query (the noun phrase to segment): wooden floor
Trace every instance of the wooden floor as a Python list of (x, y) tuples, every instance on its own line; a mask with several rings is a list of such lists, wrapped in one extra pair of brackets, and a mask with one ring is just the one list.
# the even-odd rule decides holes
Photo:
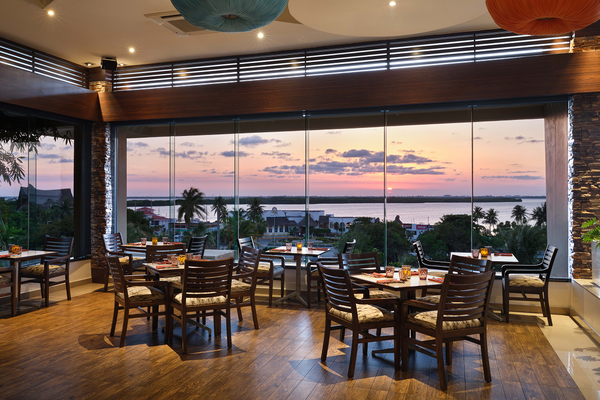
[[(209, 338), (207, 332), (189, 330), (189, 355), (180, 355), (179, 328), (172, 347), (163, 344), (163, 332), (150, 332), (150, 325), (144, 318), (131, 320), (125, 348), (117, 348), (119, 337), (109, 338), (114, 293), (95, 292), (74, 298), (70, 301), (51, 302), (49, 309), (21, 308), (18, 317), (8, 318), (7, 307), (0, 309), (0, 399), (7, 399), (208, 399), (431, 399), (435, 398), (478, 399), (582, 399), (583, 396), (537, 325), (520, 323), (490, 323), (489, 332), (492, 384), (484, 382), (478, 346), (458, 343), (454, 347), (453, 365), (448, 367), (449, 387), (447, 392), (440, 391), (435, 359), (419, 354), (411, 358), (408, 373), (394, 372), (391, 356), (362, 358), (361, 349), (354, 379), (346, 378), (350, 338), (341, 343), (337, 331), (331, 339), (327, 363), (320, 362), (323, 333), (324, 311), (322, 307), (309, 310), (292, 305), (273, 307), (259, 306), (260, 330), (254, 330), (249, 309), (245, 310), (242, 324), (233, 316), (233, 349), (227, 350), (225, 338)], [(392, 342), (371, 345), (370, 349), (390, 347)]]

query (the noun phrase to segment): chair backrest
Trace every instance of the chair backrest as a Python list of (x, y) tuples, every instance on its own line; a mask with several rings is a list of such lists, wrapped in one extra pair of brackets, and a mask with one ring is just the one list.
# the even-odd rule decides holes
[(260, 261), (261, 250), (256, 249), (249, 247), (245, 246), (242, 247), (238, 263), (238, 272), (236, 278), (241, 279), (246, 283), (251, 284), (251, 291), (255, 291), (256, 281), (256, 274), (258, 270), (258, 266)]
[(352, 283), (350, 279), (350, 275), (348, 270), (332, 268), (328, 268), (319, 261), (317, 264), (325, 295), (326, 304), (330, 307), (343, 312), (352, 313), (353, 315), (353, 321), (358, 321), (355, 301), (352, 289)]
[(72, 251), (73, 243), (74, 239), (69, 237), (61, 238), (46, 236), (43, 248), (43, 250), (48, 251), (53, 251), (58, 253), (58, 256), (53, 256), (50, 258), (57, 258), (61, 257), (70, 256)]
[(120, 262), (119, 257), (114, 255), (106, 254), (105, 257), (110, 273), (113, 279), (115, 293), (123, 293), (123, 298), (126, 302), (128, 299), (128, 293), (126, 287), (126, 281), (124, 275), (123, 269)]
[(190, 260), (186, 260), (182, 278), (183, 289), (182, 290), (182, 304), (186, 304), (186, 298), (195, 298), (200, 299), (197, 303), (202, 303), (202, 299), (223, 296), (227, 299), (227, 304), (229, 301), (229, 294), (231, 290), (232, 274), (234, 266), (233, 258), (226, 258), (228, 259), (195, 261)]
[(423, 267), (425, 258), (423, 249), (420, 241), (415, 241), (413, 244), (419, 267)]
[(486, 319), (492, 287), (495, 275), (494, 271), (488, 271), (483, 273), (473, 274), (448, 274), (444, 280), (440, 298), (440, 312), (438, 313), (437, 328), (438, 332), (442, 332), (442, 326), (443, 322), (455, 323), (459, 324), (463, 321), (478, 319), (480, 320), (484, 328)]
[(161, 261), (166, 260), (168, 255), (175, 254), (180, 255), (185, 253), (185, 244), (173, 244), (169, 245), (146, 245), (146, 261), (149, 263), (153, 263)]
[(204, 256), (205, 246), (207, 239), (207, 235), (200, 237), (191, 237), (189, 241), (189, 243), (187, 247), (187, 253), (191, 253), (195, 255), (199, 255), (202, 257)]
[(242, 247), (246, 246), (247, 247), (256, 248), (252, 236), (248, 237), (240, 238), (238, 240), (238, 245), (241, 252)]
[(470, 274), (487, 272), (491, 270), (492, 264), (491, 260), (487, 259), (476, 259), (467, 257), (453, 256), (450, 262), (450, 265), (448, 271), (449, 274)]
[(555, 246), (547, 245), (541, 264), (541, 268), (545, 270), (542, 277), (547, 283), (551, 273), (551, 272), (558, 250)]
[(105, 234), (102, 235), (104, 244), (105, 251), (116, 252), (120, 252), (123, 250), (119, 247), (123, 244), (122, 236), (120, 232)]
[(379, 256), (377, 252), (370, 252), (366, 253), (354, 253), (350, 254), (342, 253), (338, 254), (338, 261), (341, 268), (349, 271), (350, 274), (356, 274), (366, 272), (366, 273), (381, 272), (379, 260)]
[(354, 249), (356, 245), (356, 239), (353, 239), (355, 240), (349, 242), (345, 242), (344, 248), (342, 252), (342, 253), (349, 254), (353, 253)]

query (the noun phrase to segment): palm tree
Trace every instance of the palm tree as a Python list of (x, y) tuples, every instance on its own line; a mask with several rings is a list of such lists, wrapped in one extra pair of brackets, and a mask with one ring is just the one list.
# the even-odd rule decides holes
[(488, 224), (491, 232), (493, 226), (497, 225), (499, 221), (497, 211), (492, 208), (491, 208), (485, 213), (484, 222), (484, 223)]
[(250, 200), (250, 202), (248, 206), (248, 211), (247, 216), (248, 214), (249, 219), (256, 222), (263, 214), (264, 212), (264, 206), (262, 206), (261, 202), (259, 197), (255, 197)]
[(511, 215), (515, 220), (518, 223), (523, 224), (527, 222), (527, 210), (524, 206), (518, 205), (516, 205), (513, 209)]
[(183, 199), (181, 200), (180, 207), (178, 211), (178, 221), (183, 219), (186, 225), (186, 230), (189, 231), (191, 221), (195, 216), (202, 217), (206, 217), (207, 212), (204, 203), (204, 193), (193, 187), (188, 190), (183, 190), (182, 195)]
[(535, 207), (532, 213), (532, 218), (536, 221), (535, 225), (536, 227), (540, 227), (546, 224), (547, 221), (546, 216), (546, 202), (544, 202), (541, 206), (537, 207)]
[(214, 199), (212, 206), (212, 211), (217, 213), (217, 248), (220, 248), (220, 227), (221, 223), (225, 224), (227, 221), (228, 214), (227, 210), (227, 206), (225, 201), (222, 196), (219, 196)]
[(473, 221), (477, 225), (479, 220), (484, 218), (485, 216), (483, 209), (479, 206), (475, 206), (473, 212), (473, 217), (472, 215)]

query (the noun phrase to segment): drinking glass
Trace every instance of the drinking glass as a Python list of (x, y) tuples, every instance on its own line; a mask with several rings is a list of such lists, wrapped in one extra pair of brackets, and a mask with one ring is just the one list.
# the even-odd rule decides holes
[(480, 249), (480, 253), (482, 257), (487, 257), (488, 255), (488, 249), (484, 247)]
[(472, 249), (472, 257), (475, 258), (479, 258), (479, 256), (480, 250), (478, 249)]
[(202, 259), (201, 255), (193, 255), (193, 260), (196, 261), (200, 261)]
[(394, 266), (386, 266), (385, 268), (386, 278), (393, 278), (394, 276), (395, 269)]
[(308, 250), (313, 250), (313, 242), (308, 242)]
[(162, 239), (163, 245), (167, 245), (168, 243), (168, 237), (163, 237)]
[(403, 281), (410, 279), (411, 275), (411, 266), (403, 265), (401, 270), (400, 279)]
[(193, 253), (186, 253), (186, 259), (189, 260), (193, 260)]
[(426, 280), (428, 275), (428, 269), (426, 268), (419, 268), (418, 271), (420, 280)]
[(158, 238), (157, 237), (153, 237), (152, 240), (152, 245), (157, 245), (158, 241)]
[(171, 260), (170, 259), (171, 263), (171, 266), (176, 267), (178, 264), (178, 256), (176, 255), (172, 255), (170, 256)]
[(9, 254), (14, 254), (14, 253), (16, 249), (13, 247), (16, 245), (12, 244), (8, 244), (8, 250)]
[(180, 254), (178, 257), (178, 264), (180, 265), (184, 265), (186, 260), (186, 255), (184, 254)]
[(300, 241), (299, 240), (296, 244), (297, 250), (301, 250), (302, 248), (302, 242)]
[(146, 246), (147, 240), (147, 238), (142, 238), (141, 237), (140, 242), (142, 246)]
[(292, 243), (286, 243), (286, 251), (291, 251), (292, 247)]

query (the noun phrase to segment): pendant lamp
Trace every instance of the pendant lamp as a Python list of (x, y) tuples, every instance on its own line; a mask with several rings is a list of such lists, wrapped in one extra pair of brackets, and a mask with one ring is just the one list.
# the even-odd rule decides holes
[(518, 34), (533, 35), (550, 35), (563, 34), (585, 28), (600, 19), (600, 0), (486, 0), (487, 9), (498, 26), (504, 29)]
[(192, 24), (201, 28), (212, 31), (233, 33), (234, 32), (247, 32), (269, 24), (275, 20), (283, 12), (287, 5), (288, 0), (171, 0), (172, 4), (187, 21)]

